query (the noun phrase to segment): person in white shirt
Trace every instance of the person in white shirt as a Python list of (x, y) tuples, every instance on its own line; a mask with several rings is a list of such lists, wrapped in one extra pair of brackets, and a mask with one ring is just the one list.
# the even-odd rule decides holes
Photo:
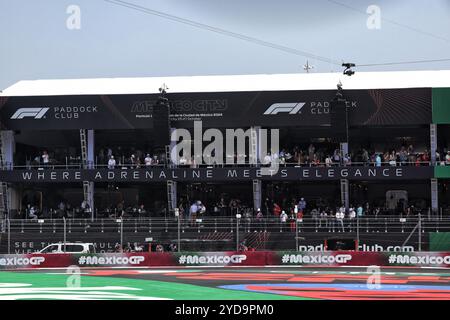
[(49, 156), (47, 152), (48, 151), (43, 151), (42, 158), (44, 166), (45, 165), (49, 164)]
[(186, 165), (187, 163), (187, 159), (183, 156), (182, 155), (179, 159), (179, 164), (182, 165)]
[(331, 167), (333, 162), (332, 161), (331, 157), (328, 155), (325, 160), (326, 167)]
[(271, 163), (272, 159), (271, 155), (268, 153), (264, 158), (263, 164), (267, 165)]
[(108, 161), (108, 169), (114, 169), (116, 165), (116, 159), (115, 161), (114, 156), (111, 156), (109, 160)]
[(152, 165), (152, 159), (150, 155), (151, 154), (147, 154), (144, 160), (146, 167), (148, 167)]
[(281, 214), (280, 215), (280, 220), (282, 223), (286, 223), (287, 221), (288, 216), (284, 210), (283, 210)]
[(350, 233), (352, 229), (353, 229), (355, 221), (356, 216), (356, 212), (354, 208), (352, 207), (350, 207), (349, 210), (349, 223)]
[(325, 228), (328, 228), (328, 218), (327, 209), (323, 209), (323, 211), (322, 209), (320, 213), (319, 224), (319, 228), (323, 227), (322, 226), (322, 222), (325, 222)]
[(445, 161), (446, 165), (450, 165), (450, 151), (448, 151), (445, 157)]
[(345, 217), (345, 207), (343, 206), (338, 209), (336, 213), (336, 220), (337, 224), (341, 226), (342, 232), (344, 232), (344, 225), (343, 221)]

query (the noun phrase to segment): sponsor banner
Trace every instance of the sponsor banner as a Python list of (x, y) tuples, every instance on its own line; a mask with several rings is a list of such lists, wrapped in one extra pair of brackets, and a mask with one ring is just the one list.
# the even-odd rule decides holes
[(338, 251), (314, 252), (288, 252), (265, 251), (261, 252), (197, 252), (175, 253), (153, 253), (81, 254), (38, 254), (16, 255), (0, 255), (0, 269), (6, 269), (63, 268), (75, 265), (81, 267), (139, 267), (162, 266), (257, 266), (284, 265), (319, 266), (377, 266), (432, 267), (450, 267), (450, 252), (425, 252), (403, 253), (381, 252)]
[(185, 253), (176, 255), (178, 264), (182, 266), (224, 266), (239, 265), (244, 266), (248, 265), (252, 266), (257, 265), (264, 265), (268, 264), (267, 259), (267, 252), (240, 252), (242, 253), (234, 252), (195, 252), (193, 253)]
[(421, 266), (430, 267), (450, 267), (450, 252), (416, 252), (412, 253), (394, 253), (386, 254), (388, 261), (388, 265), (393, 266), (412, 266), (423, 267)]
[(434, 172), (431, 166), (416, 167), (411, 165), (402, 167), (336, 167), (332, 168), (322, 167), (281, 167), (277, 172), (267, 167), (269, 175), (262, 175), (260, 168), (245, 168), (241, 167), (227, 168), (180, 168), (172, 169), (168, 168), (134, 169), (110, 170), (106, 169), (92, 170), (58, 169), (28, 170), (10, 170), (1, 172), (1, 181), (8, 182), (28, 182), (32, 183), (39, 182), (80, 182), (84, 181), (105, 182), (165, 182), (169, 180), (176, 181), (204, 182), (209, 181), (250, 181), (254, 179), (284, 181), (310, 181), (346, 179), (353, 180), (396, 180), (429, 179), (433, 177)]
[(0, 270), (5, 269), (28, 269), (37, 268), (60, 267), (67, 267), (73, 264), (73, 257), (69, 254), (57, 254), (53, 255), (43, 254), (24, 254), (12, 255), (5, 254), (7, 255), (0, 255)]
[[(336, 90), (316, 90), (308, 91), (225, 92), (171, 93), (166, 94), (170, 104), (170, 119), (173, 127), (182, 128), (192, 127), (194, 121), (203, 121), (204, 127), (246, 127), (253, 126), (276, 127), (292, 126), (325, 127), (330, 126), (331, 118), (331, 102), (336, 94)], [(84, 95), (60, 96), (6, 97), (0, 100), (0, 120), (7, 130), (16, 130), (97, 129), (134, 129), (153, 128), (153, 108), (159, 95), (137, 94), (135, 95)], [(397, 125), (428, 124), (432, 122), (431, 88), (413, 88), (407, 89), (343, 90), (347, 103), (350, 125)]]
[(126, 267), (149, 266), (149, 258), (148, 254), (125, 253), (123, 254), (74, 254), (73, 256), (75, 264), (81, 267), (83, 266), (88, 267)]

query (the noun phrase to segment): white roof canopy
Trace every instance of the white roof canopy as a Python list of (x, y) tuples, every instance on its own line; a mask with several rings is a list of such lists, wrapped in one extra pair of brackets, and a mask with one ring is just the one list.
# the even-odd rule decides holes
[(344, 89), (378, 89), (401, 88), (430, 87), (450, 87), (450, 70), (434, 71), (408, 71), (386, 72), (361, 72), (357, 71), (351, 78), (341, 73), (277, 74), (206, 76), (160, 77), (120, 78), (78, 79), (28, 80), (20, 81), (1, 92), (0, 96), (39, 96), (72, 95), (148, 94), (157, 93), (159, 88), (165, 83), (168, 88), (167, 93), (210, 92), (265, 91), (300, 90), (334, 90), (339, 80), (342, 84)]

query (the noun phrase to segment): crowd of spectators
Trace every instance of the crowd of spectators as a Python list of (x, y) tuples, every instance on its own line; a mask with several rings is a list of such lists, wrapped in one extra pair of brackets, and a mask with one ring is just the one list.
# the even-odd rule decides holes
[[(337, 144), (311, 144), (307, 146), (295, 146), (291, 148), (282, 148), (279, 152), (273, 153), (269, 152), (258, 160), (258, 164), (269, 165), (276, 160), (281, 165), (317, 166), (345, 166), (354, 165), (377, 166), (430, 165), (431, 159), (430, 150), (423, 148), (415, 149), (412, 144), (405, 145), (379, 150), (375, 148), (355, 147), (347, 154), (342, 154)], [(106, 166), (110, 169), (119, 168), (140, 168), (166, 164), (166, 153), (159, 151), (144, 151), (131, 147), (118, 147), (112, 148), (101, 148), (95, 159), (95, 165), (100, 166)], [(66, 154), (59, 149), (54, 151), (42, 150), (41, 154), (27, 161), (27, 166), (35, 166), (50, 167), (60, 165), (81, 165), (81, 156), (75, 154), (73, 150), (67, 150)], [(450, 165), (450, 150), (442, 149), (436, 152), (436, 165)], [(177, 165), (189, 167), (198, 167), (194, 157), (187, 158), (181, 155)], [(225, 155), (223, 160), (224, 164), (229, 162), (237, 165), (240, 155), (236, 154)], [(248, 155), (242, 155), (245, 160), (248, 164)]]

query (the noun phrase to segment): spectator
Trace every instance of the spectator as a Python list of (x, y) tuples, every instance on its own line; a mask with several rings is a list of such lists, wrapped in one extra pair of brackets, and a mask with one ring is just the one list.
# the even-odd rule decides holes
[(325, 160), (325, 163), (326, 167), (331, 167), (333, 162), (332, 161), (331, 157), (328, 155)]
[(314, 222), (315, 228), (317, 228), (319, 223), (319, 211), (315, 208), (311, 210), (311, 214)]
[(28, 214), (29, 218), (33, 219), (37, 219), (38, 218), (36, 210), (34, 206), (28, 205)]
[(354, 226), (356, 216), (356, 212), (354, 208), (353, 207), (352, 205), (349, 209), (349, 227), (351, 232)]
[(42, 156), (42, 160), (44, 165), (48, 165), (49, 163), (49, 156), (46, 150), (44, 150)]
[(272, 158), (270, 154), (271, 153), (267, 153), (265, 157), (264, 156), (263, 164), (268, 165), (271, 163)]
[(256, 219), (257, 227), (260, 231), (261, 232), (263, 228), (263, 220), (264, 218), (260, 208), (257, 209)]
[(273, 212), (274, 216), (279, 217), (281, 212), (281, 210), (280, 206), (276, 203), (274, 203), (273, 208)]
[(319, 224), (319, 228), (323, 227), (322, 226), (322, 222), (325, 222), (325, 226), (327, 229), (328, 225), (328, 218), (327, 209), (323, 209), (323, 211), (322, 209), (320, 213)]
[(447, 153), (445, 157), (445, 163), (446, 165), (450, 165), (450, 150), (448, 151), (447, 152)]
[(146, 168), (147, 167), (148, 167), (152, 165), (152, 159), (150, 155), (151, 154), (147, 154), (144, 160)]
[(342, 206), (338, 209), (340, 210), (337, 210), (335, 218), (336, 218), (336, 222), (338, 225), (339, 227), (339, 224), (343, 233), (345, 231), (344, 226), (344, 225), (343, 221), (345, 217), (345, 208), (346, 207)]
[(364, 164), (365, 165), (369, 164), (370, 158), (369, 160), (369, 155), (367, 150), (363, 148), (362, 151), (362, 155), (361, 157), (362, 161)]
[(304, 212), (306, 208), (307, 204), (304, 198), (301, 198), (298, 204), (298, 208), (300, 212), (301, 211)]
[(340, 163), (340, 153), (339, 149), (335, 149), (333, 157), (333, 162), (338, 163)]
[(108, 169), (114, 169), (116, 165), (116, 159), (115, 161), (114, 156), (111, 155), (108, 161)]
[(375, 159), (376, 167), (381, 167), (381, 158), (379, 154), (377, 154)]
[(358, 217), (362, 217), (363, 215), (363, 208), (360, 204), (357, 209), (357, 215)]
[(283, 210), (280, 215), (280, 222), (283, 223), (283, 224), (287, 222), (288, 216), (284, 210)]

